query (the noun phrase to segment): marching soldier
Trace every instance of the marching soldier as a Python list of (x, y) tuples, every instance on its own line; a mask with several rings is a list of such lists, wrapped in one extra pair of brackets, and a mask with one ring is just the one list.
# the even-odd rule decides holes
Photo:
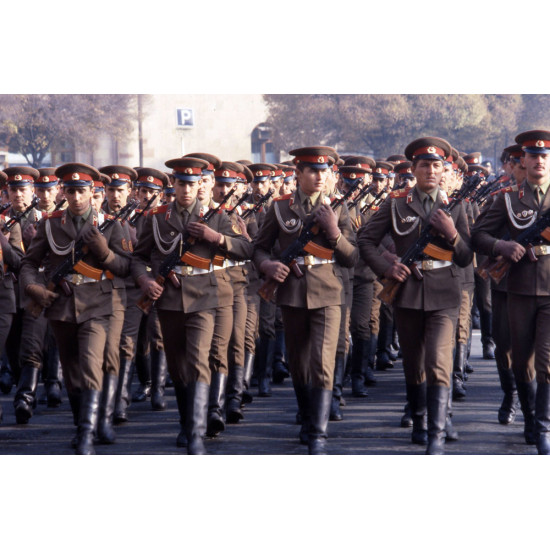
[[(198, 194), (203, 169), (209, 168), (209, 162), (198, 158), (185, 157), (168, 161), (166, 165), (174, 170), (176, 202), (150, 210), (134, 253), (132, 264), (132, 273), (147, 298), (155, 302), (161, 325), (169, 373), (174, 384), (182, 428), (187, 445), (188, 454), (205, 454), (203, 439), (206, 431), (211, 375), (209, 360), (209, 352), (214, 333), (216, 309), (220, 303), (218, 295), (219, 280), (213, 270), (212, 263), (219, 249), (226, 251), (233, 259), (244, 259), (247, 254), (239, 256), (239, 249), (246, 239), (233, 231), (230, 221), (224, 213), (217, 214), (206, 223), (200, 221), (206, 214), (209, 208), (199, 203)], [(190, 247), (179, 258), (164, 286), (158, 283), (159, 269), (167, 256), (177, 249), (182, 250), (184, 245)], [(146, 269), (150, 263), (152, 270), (151, 277)]]
[[(55, 212), (39, 222), (36, 234), (22, 264), (21, 279), (25, 293), (43, 308), (57, 340), (64, 377), (75, 421), (78, 427), (76, 443), (76, 454), (94, 454), (94, 436), (97, 426), (99, 402), (103, 381), (103, 359), (110, 322), (117, 300), (113, 298), (114, 288), (123, 288), (123, 277), (127, 275), (130, 262), (128, 252), (124, 250), (122, 229), (117, 222), (112, 223), (103, 234), (97, 229), (101, 224), (99, 214), (91, 205), (93, 181), (101, 177), (94, 167), (79, 163), (61, 165), (54, 173), (62, 180), (68, 205), (66, 210)], [(38, 268), (44, 264), (46, 280), (50, 280), (58, 266), (70, 259), (79, 238), (86, 244), (86, 254), (64, 277), (61, 287), (51, 291), (46, 286)]]
[[(512, 349), (512, 366), (524, 420), (524, 436), (527, 444), (536, 444), (539, 454), (550, 454), (550, 366), (548, 326), (548, 314), (550, 310), (550, 290), (547, 283), (550, 270), (550, 240), (540, 235), (529, 247), (529, 254), (526, 254), (526, 248), (515, 240), (521, 232), (531, 226), (550, 206), (550, 196), (547, 192), (550, 182), (550, 132), (545, 130), (532, 130), (518, 135), (515, 140), (523, 149), (522, 164), (526, 170), (526, 177), (523, 182), (502, 189), (485, 215), (473, 228), (472, 241), (475, 250), (494, 258), (501, 256), (511, 265), (507, 277), (508, 308)], [(494, 236), (503, 234), (507, 230), (511, 236), (509, 240)]]
[[(326, 454), (327, 428), (332, 398), (334, 366), (340, 326), (341, 308), (344, 299), (342, 275), (338, 266), (353, 267), (358, 256), (354, 236), (345, 204), (335, 212), (330, 206), (330, 199), (322, 193), (336, 152), (331, 147), (308, 147), (290, 151), (295, 158), (298, 189), (293, 195), (280, 197), (268, 212), (255, 241), (254, 261), (268, 282), (279, 284), (276, 300), (282, 311), (289, 364), (302, 421), (301, 439), (307, 436), (309, 454)], [(297, 239), (301, 230), (313, 217), (320, 229), (313, 239), (316, 251), (323, 254), (324, 258), (304, 252), (296, 258), (298, 272), (290, 273), (289, 267), (272, 257), (273, 248), (278, 243), (282, 252)]]
[[(358, 241), (361, 256), (376, 274), (401, 285), (393, 305), (403, 360), (408, 399), (413, 420), (413, 442), (420, 443), (428, 442), (427, 454), (444, 454), (445, 427), (453, 361), (452, 353), (453, 341), (461, 295), (460, 280), (455, 266), (467, 266), (472, 260), (466, 216), (461, 203), (447, 215), (439, 208), (448, 202), (439, 187), (445, 160), (451, 154), (451, 146), (443, 139), (432, 137), (416, 139), (406, 147), (405, 154), (413, 164), (412, 170), (417, 180), (415, 189), (392, 192), (390, 200), (384, 202), (379, 210), (359, 232)], [(424, 258), (413, 265), (422, 277), (411, 275), (411, 269), (398, 260), (415, 244), (421, 231), (428, 221), (437, 233), (434, 244), (445, 251), (440, 259), (424, 254)], [(376, 248), (389, 231), (395, 244), (397, 259), (391, 264)], [(427, 438), (426, 433), (426, 408), (427, 412)]]
[[(14, 275), (19, 273), (20, 264), (24, 255), (21, 231), (19, 224), (15, 224), (8, 233), (5, 229), (5, 225), (8, 220), (7, 216), (0, 214), (0, 262), (0, 355), (4, 352), (6, 343), (8, 336), (16, 310), (16, 299), (14, 285)], [(8, 175), (4, 172), (0, 171), (0, 186), (5, 185), (8, 180)], [(2, 419), (2, 409), (0, 405), (0, 422)]]

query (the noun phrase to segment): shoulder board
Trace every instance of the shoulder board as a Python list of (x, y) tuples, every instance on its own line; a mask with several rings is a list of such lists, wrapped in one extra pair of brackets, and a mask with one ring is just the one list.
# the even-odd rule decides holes
[(147, 215), (151, 215), (160, 214), (166, 213), (171, 203), (170, 203), (168, 204), (167, 204), (155, 207), (147, 211)]
[(50, 213), (43, 213), (43, 219), (56, 218), (61, 218), (65, 212), (65, 210), (57, 210), (59, 211), (54, 211)]
[(522, 185), (521, 185), (513, 184), (515, 185), (508, 186), (495, 191), (491, 193), (491, 196), (501, 193), (507, 193), (511, 192), (518, 191), (522, 188)]
[(276, 201), (281, 201), (290, 199), (292, 195), (292, 193), (290, 193), (273, 199), (274, 203)]
[(391, 199), (392, 198), (397, 198), (406, 197), (408, 194), (410, 190), (408, 189), (399, 189), (401, 190), (393, 191), (390, 194)]

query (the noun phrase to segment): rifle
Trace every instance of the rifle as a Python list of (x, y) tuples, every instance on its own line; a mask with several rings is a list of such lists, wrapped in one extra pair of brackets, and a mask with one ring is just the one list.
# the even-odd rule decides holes
[(502, 181), (506, 176), (503, 175), (498, 178), (486, 183), (486, 184), (475, 191), (470, 198), (471, 202), (476, 202), (479, 206), (486, 200), (487, 196), (491, 194), (498, 187)]
[[(135, 212), (132, 216), (128, 221), (128, 222), (131, 226), (135, 228), (139, 219), (150, 207), (159, 194), (159, 192), (155, 192), (152, 196), (148, 201), (143, 209), (138, 212)], [(137, 208), (137, 204), (135, 208), (136, 210)]]
[[(305, 251), (311, 254), (327, 259), (331, 259), (333, 252), (328, 257), (324, 248), (312, 242), (312, 240), (318, 233), (320, 228), (311, 216), (308, 222), (304, 225), (298, 238), (283, 251), (278, 261), (291, 268), (296, 277), (300, 278), (304, 275), (299, 268), (296, 259), (299, 256)], [(258, 290), (258, 294), (267, 301), (271, 301), (274, 297), (279, 284), (275, 279), (268, 279), (263, 283), (262, 287)], [(356, 189), (357, 184), (355, 184), (342, 196), (332, 202), (330, 206), (334, 210), (345, 203)]]
[[(180, 288), (181, 284), (173, 270), (177, 266), (179, 262), (186, 262), (187, 258), (193, 258), (195, 262), (199, 259), (204, 263), (204, 269), (209, 269), (211, 261), (189, 253), (191, 246), (197, 241), (186, 232), (180, 239), (179, 247), (175, 246), (174, 250), (166, 256), (160, 266), (158, 275), (154, 281), (164, 288), (166, 284), (166, 279), (169, 279), (176, 288)], [(232, 188), (223, 198), (216, 208), (210, 209), (199, 221), (205, 224), (219, 212), (230, 197), (235, 193), (236, 189)], [(156, 301), (150, 298), (143, 293), (136, 305), (147, 315)]]
[(254, 194), (250, 193), (252, 192), (246, 191), (236, 204), (236, 205), (229, 210), (227, 210), (228, 214), (230, 214), (234, 212), (238, 207), (249, 199)]
[[(522, 246), (526, 249), (528, 259), (532, 262), (538, 261), (534, 248), (535, 241), (541, 237), (550, 242), (550, 210), (547, 210), (528, 228), (521, 232), (514, 241)], [(498, 284), (503, 278), (509, 270), (513, 262), (504, 258), (497, 260), (490, 266), (486, 270), (494, 281)]]
[[(359, 192), (355, 198), (347, 203), (348, 210), (350, 210), (358, 205), (365, 196), (373, 189), (373, 185), (369, 185), (362, 188)], [(363, 178), (359, 178), (358, 183), (359, 181), (358, 185), (362, 183), (363, 182)]]
[[(405, 253), (399, 262), (408, 267), (418, 280), (423, 280), (423, 275), (414, 263), (421, 259), (423, 254), (427, 254), (433, 257), (446, 260), (452, 260), (452, 252), (440, 248), (435, 245), (431, 244), (435, 236), (432, 224), (428, 222), (423, 229), (418, 239)], [(394, 279), (384, 279), (382, 280), (383, 288), (377, 297), (388, 305), (392, 304), (399, 289), (402, 283)], [(453, 200), (441, 208), (449, 217), (453, 208), (459, 204), (471, 193), (474, 186), (478, 184), (476, 180), (471, 180), (463, 185), (457, 193)]]
[(375, 196), (372, 202), (363, 206), (360, 211), (362, 215), (363, 214), (368, 210), (370, 210), (373, 206), (377, 206), (382, 202), (383, 202), (382, 196), (386, 191), (385, 187)]
[(64, 197), (56, 206), (54, 210), (55, 211), (57, 211), (61, 210), (67, 201), (66, 197), (65, 199)]
[(269, 199), (273, 194), (273, 190), (271, 188), (268, 193), (261, 198), (258, 202), (252, 209), (248, 210), (245, 211), (241, 217), (245, 221), (252, 213), (256, 214), (261, 208)]
[[(54, 291), (57, 286), (61, 288), (66, 296), (72, 295), (72, 290), (65, 278), (72, 270), (88, 277), (90, 273), (96, 274), (100, 271), (84, 263), (82, 260), (88, 252), (88, 248), (81, 237), (74, 245), (72, 251), (57, 268), (46, 285), (47, 290)], [(121, 208), (114, 216), (107, 217), (98, 228), (99, 232), (102, 234), (117, 221), (125, 217), (132, 208), (132, 204), (128, 203), (125, 207)], [(43, 307), (31, 299), (27, 307), (30, 314), (37, 318), (42, 311)]]
[(21, 219), (27, 215), (30, 211), (38, 205), (39, 201), (38, 197), (34, 197), (29, 206), (23, 211), (18, 213), (12, 217), (6, 222), (4, 224), (1, 230), (5, 234), (11, 231), (11, 230), (15, 225), (16, 223), (20, 223)]
[(8, 202), (1, 206), (0, 207), (0, 214), (2, 214), (11, 207), (11, 202)]

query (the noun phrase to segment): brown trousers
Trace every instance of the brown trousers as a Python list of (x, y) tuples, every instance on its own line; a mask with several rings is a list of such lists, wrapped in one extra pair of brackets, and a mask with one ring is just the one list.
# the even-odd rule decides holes
[(507, 370), (512, 368), (512, 351), (507, 302), (507, 292), (493, 289), (492, 292), (492, 334), (495, 345), (495, 356), (498, 368)]
[(168, 369), (173, 382), (182, 386), (186, 386), (194, 382), (202, 382), (210, 385), (211, 375), (209, 364), (209, 351), (213, 337), (216, 309), (210, 309), (186, 314), (182, 311), (158, 310), (158, 317), (160, 321)]
[(458, 308), (454, 308), (431, 311), (418, 310), (406, 308), (394, 307), (394, 318), (396, 323), (403, 359), (403, 365), (406, 383), (412, 385), (417, 385), (426, 381), (428, 386), (439, 385), (449, 387), (453, 365), (453, 358), (454, 338), (458, 314)]
[(91, 389), (100, 391), (102, 389), (104, 352), (110, 325), (111, 314), (90, 319), (82, 323), (78, 324), (72, 322), (58, 321), (51, 320), (50, 322), (58, 347), (65, 384), (69, 393), (79, 390)]
[(462, 288), (461, 303), (459, 309), (456, 333), (456, 343), (467, 345), (469, 338), (471, 326), (471, 312), (474, 295), (474, 288), (472, 286)]
[(311, 387), (332, 390), (335, 364), (335, 360), (341, 317), (341, 305), (336, 305), (315, 309), (298, 308), (287, 306), (281, 306), (284, 326), (286, 347), (288, 354), (288, 362), (294, 385), (302, 385), (311, 384)]
[(536, 377), (537, 384), (550, 384), (550, 296), (531, 296), (508, 293), (508, 312), (512, 350), (512, 366), (516, 380), (524, 382), (530, 382)]

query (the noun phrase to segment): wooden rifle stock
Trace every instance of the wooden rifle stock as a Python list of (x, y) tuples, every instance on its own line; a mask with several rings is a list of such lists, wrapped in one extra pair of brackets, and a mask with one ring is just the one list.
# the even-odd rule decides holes
[(401, 282), (394, 279), (383, 278), (381, 281), (383, 288), (380, 292), (377, 297), (388, 306), (392, 305), (398, 292), (401, 287)]

